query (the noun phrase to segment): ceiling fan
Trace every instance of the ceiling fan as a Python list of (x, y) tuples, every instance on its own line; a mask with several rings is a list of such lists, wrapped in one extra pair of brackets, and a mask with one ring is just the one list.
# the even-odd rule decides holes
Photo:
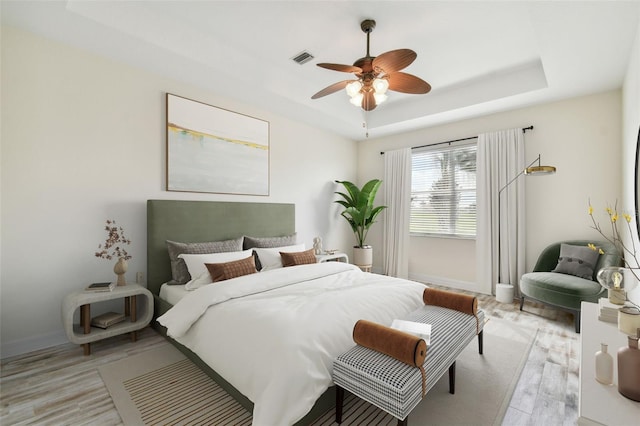
[(431, 89), (429, 83), (413, 75), (399, 71), (409, 66), (416, 59), (417, 55), (412, 49), (399, 49), (386, 52), (376, 57), (370, 56), (369, 45), (370, 34), (375, 27), (376, 21), (368, 19), (361, 22), (361, 30), (367, 34), (367, 45), (366, 56), (355, 61), (353, 65), (346, 65), (327, 63), (318, 63), (319, 67), (342, 72), (353, 73), (358, 80), (346, 80), (335, 83), (325, 88), (313, 95), (311, 99), (317, 99), (345, 88), (351, 99), (351, 103), (357, 106), (361, 106), (363, 110), (370, 111), (374, 109), (387, 98), (386, 91), (390, 90), (410, 94), (427, 94)]

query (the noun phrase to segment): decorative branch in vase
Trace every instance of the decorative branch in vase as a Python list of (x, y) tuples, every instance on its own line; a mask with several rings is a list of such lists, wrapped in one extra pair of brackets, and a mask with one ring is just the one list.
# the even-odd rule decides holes
[(104, 244), (98, 246), (99, 251), (95, 252), (95, 257), (110, 260), (114, 258), (118, 259), (114, 267), (114, 272), (117, 276), (117, 285), (122, 286), (126, 285), (125, 274), (128, 268), (128, 260), (132, 258), (123, 246), (132, 244), (130, 240), (126, 238), (122, 227), (117, 226), (115, 220), (106, 220), (105, 230), (108, 234)]
[[(624, 304), (624, 306), (618, 309), (618, 330), (627, 334), (628, 346), (619, 349), (617, 354), (618, 372), (618, 392), (625, 397), (640, 402), (640, 353), (638, 349), (638, 343), (640, 339), (640, 306), (628, 298), (627, 294), (636, 287), (639, 280), (640, 264), (631, 226), (632, 216), (628, 214), (621, 215), (625, 220), (631, 243), (630, 247), (624, 244), (618, 228), (619, 216), (616, 203), (614, 209), (607, 207), (606, 211), (609, 217), (611, 226), (611, 237), (607, 236), (593, 217), (593, 209), (589, 201), (589, 214), (593, 223), (593, 228), (597, 231), (608, 241), (616, 245), (621, 255), (625, 268), (610, 267), (610, 271), (603, 271), (608, 268), (601, 269), (597, 275), (599, 283), (611, 292), (617, 293), (619, 300), (611, 302)], [(591, 243), (589, 247), (602, 253), (604, 252)], [(623, 273), (629, 271), (632, 276)], [(633, 259), (633, 263), (628, 260)]]
[[(631, 226), (632, 216), (628, 214), (622, 214), (630, 237), (630, 246), (625, 245), (621, 236), (618, 226), (620, 219), (616, 204), (613, 209), (608, 206), (605, 210), (608, 216), (611, 229), (611, 236), (607, 235), (593, 216), (593, 208), (590, 202), (588, 212), (593, 224), (593, 228), (609, 242), (616, 246), (620, 254), (624, 267), (611, 267), (603, 268), (598, 272), (597, 277), (601, 285), (609, 290), (609, 299), (612, 303), (621, 305), (618, 316), (618, 326), (620, 330), (629, 334), (635, 334), (637, 326), (640, 322), (640, 306), (628, 298), (628, 292), (634, 289), (640, 280), (640, 264)], [(594, 244), (589, 244), (590, 248), (604, 254), (603, 250)]]

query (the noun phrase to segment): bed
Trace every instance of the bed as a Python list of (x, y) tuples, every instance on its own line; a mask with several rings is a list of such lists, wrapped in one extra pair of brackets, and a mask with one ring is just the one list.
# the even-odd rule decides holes
[(337, 262), (293, 266), (236, 278), (200, 288), (185, 295), (175, 306), (159, 297), (162, 284), (172, 280), (165, 240), (189, 242), (218, 241), (245, 235), (268, 237), (295, 233), (295, 206), (290, 204), (205, 202), (158, 200), (149, 200), (147, 208), (148, 224), (148, 287), (156, 299), (156, 315), (167, 328), (154, 321), (154, 325), (246, 408), (253, 413), (255, 425), (308, 424), (335, 403), (330, 371), (333, 358), (353, 345), (351, 331), (358, 318), (384, 323), (416, 309), (422, 302), (422, 284), (362, 272), (354, 266)]

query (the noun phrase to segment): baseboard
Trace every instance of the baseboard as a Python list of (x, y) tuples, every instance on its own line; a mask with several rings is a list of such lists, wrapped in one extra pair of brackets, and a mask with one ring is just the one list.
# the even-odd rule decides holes
[(61, 331), (39, 336), (26, 338), (2, 343), (0, 347), (0, 358), (4, 360), (6, 358), (11, 357), (62, 344), (69, 342), (64, 331)]
[(479, 288), (478, 284), (474, 282), (462, 281), (439, 276), (435, 276), (424, 274), (409, 274), (409, 279), (415, 281), (427, 284), (431, 284), (478, 293), (491, 295), (491, 293), (486, 291), (486, 289)]

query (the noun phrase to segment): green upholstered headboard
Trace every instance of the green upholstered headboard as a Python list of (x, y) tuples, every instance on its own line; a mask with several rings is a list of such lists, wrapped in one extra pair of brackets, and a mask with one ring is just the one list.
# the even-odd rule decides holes
[(162, 284), (171, 279), (171, 267), (166, 244), (166, 240), (182, 242), (196, 242), (217, 241), (235, 238), (243, 235), (263, 237), (289, 235), (295, 232), (295, 204), (217, 202), (169, 200), (147, 200), (147, 287), (154, 294), (158, 295)]

